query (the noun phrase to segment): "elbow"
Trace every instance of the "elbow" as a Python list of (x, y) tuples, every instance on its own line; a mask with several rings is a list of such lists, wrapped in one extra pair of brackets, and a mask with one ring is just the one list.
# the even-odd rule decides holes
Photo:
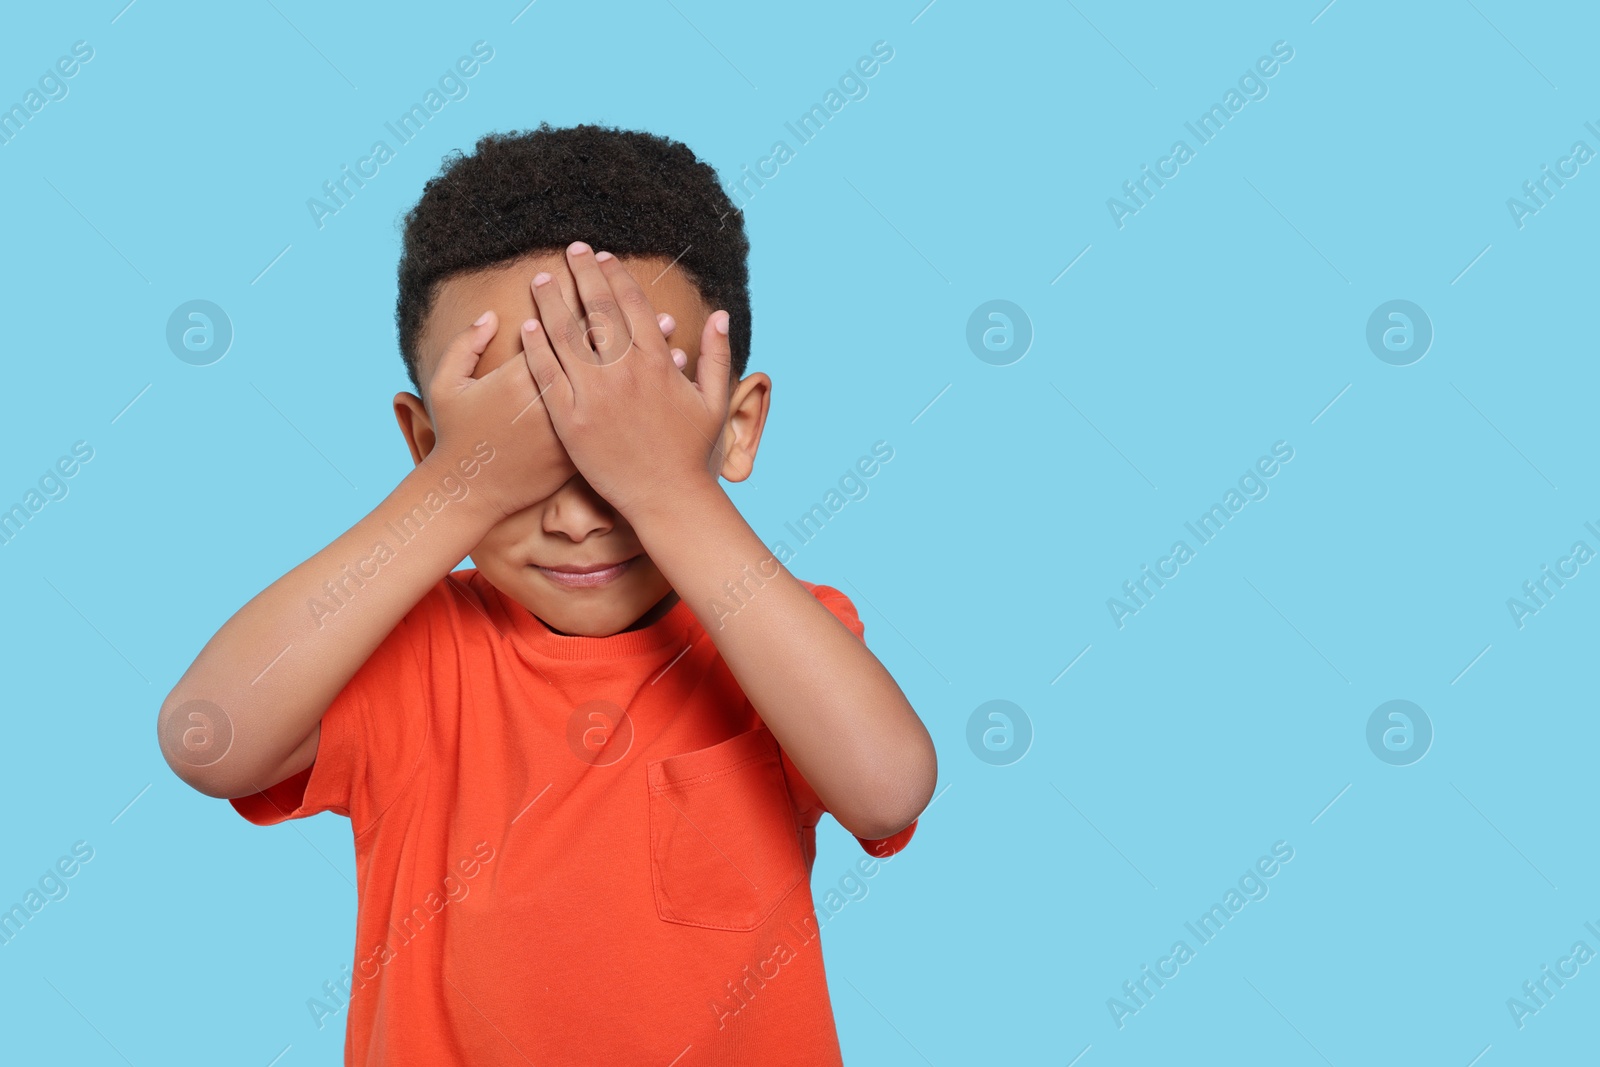
[(904, 830), (917, 817), (913, 815), (909, 818), (893, 818), (882, 821), (877, 820), (862, 822), (853, 821), (845, 827), (847, 831), (860, 840), (869, 842), (880, 841), (890, 838)]
[(241, 790), (211, 777), (169, 764), (174, 774), (188, 786), (204, 796), (219, 799), (228, 799), (247, 794), (255, 790)]
[(223, 764), (232, 747), (234, 732), (231, 719), (220, 707), (210, 701), (194, 699), (174, 699), (175, 694), (170, 694), (161, 706), (157, 721), (157, 743), (164, 760), (175, 775), (187, 785), (206, 796), (224, 799), (252, 791), (229, 779)]
[(852, 835), (867, 841), (883, 840), (899, 833), (912, 824), (927, 807), (933, 796), (937, 783), (937, 758), (930, 741), (919, 758), (910, 761), (902, 773), (894, 776), (885, 776), (883, 793), (866, 810), (853, 814), (849, 821), (839, 820)]

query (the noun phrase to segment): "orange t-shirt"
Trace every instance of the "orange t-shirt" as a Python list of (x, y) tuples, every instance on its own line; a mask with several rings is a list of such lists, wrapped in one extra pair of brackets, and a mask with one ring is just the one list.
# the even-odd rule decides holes
[[(358, 879), (357, 938), (347, 1006), (331, 997), (312, 1013), (348, 1011), (345, 1063), (405, 1067), (591, 1064), (721, 1065), (841, 1063), (809, 882), (822, 803), (764, 725), (688, 604), (681, 600), (647, 628), (600, 638), (558, 635), (472, 569), (442, 578), (389, 634), (324, 713), (315, 764), (267, 790), (230, 801), (243, 817), (261, 826), (331, 810), (352, 820)], [(802, 583), (860, 638), (865, 631), (851, 602), (835, 588)], [(859, 840), (872, 855), (891, 856), (910, 840), (916, 823), (883, 842)]]

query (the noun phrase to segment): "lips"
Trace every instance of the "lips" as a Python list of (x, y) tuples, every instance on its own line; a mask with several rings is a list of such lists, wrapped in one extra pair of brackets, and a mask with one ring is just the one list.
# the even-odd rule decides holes
[(640, 557), (636, 557), (615, 563), (607, 564), (564, 564), (551, 567), (535, 565), (537, 570), (553, 583), (568, 588), (592, 588), (602, 586), (614, 581), (631, 568)]

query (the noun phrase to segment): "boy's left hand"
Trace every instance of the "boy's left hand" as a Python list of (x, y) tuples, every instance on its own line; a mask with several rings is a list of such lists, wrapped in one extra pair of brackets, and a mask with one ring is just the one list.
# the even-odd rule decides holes
[(691, 382), (679, 367), (687, 356), (668, 346), (646, 294), (615, 256), (595, 253), (580, 241), (566, 251), (588, 326), (566, 306), (559, 287), (543, 272), (534, 279), (533, 291), (539, 319), (524, 323), (522, 339), (530, 367), (553, 425), (575, 466), (598, 492), (628, 518), (667, 505), (682, 494), (716, 484), (723, 457), (720, 443), (729, 399), (730, 350), (726, 311), (714, 311), (703, 327), (695, 380)]

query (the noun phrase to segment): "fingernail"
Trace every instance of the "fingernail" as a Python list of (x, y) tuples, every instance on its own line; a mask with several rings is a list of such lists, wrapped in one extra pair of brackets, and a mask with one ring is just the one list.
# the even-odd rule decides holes
[(662, 313), (658, 315), (658, 324), (664, 334), (671, 333), (676, 325), (675, 320), (669, 313)]
[(607, 261), (613, 258), (612, 254), (606, 251), (601, 251), (595, 254), (596, 261)]
[(485, 311), (479, 318), (474, 321), (473, 326), (482, 326), (491, 318), (491, 312)]
[(674, 364), (680, 369), (685, 368), (688, 361), (685, 353), (680, 350), (674, 349), (671, 353)]
[(522, 328), (523, 332), (533, 333), (538, 331), (540, 325), (537, 319), (530, 318), (522, 324)]
[(535, 287), (539, 287), (545, 285), (550, 281), (552, 276), (546, 272), (538, 272), (532, 280)]
[(590, 246), (582, 241), (577, 241), (572, 243), (568, 247), (568, 252), (574, 255), (579, 255), (587, 253), (591, 251)]
[(723, 335), (727, 335), (729, 331), (729, 317), (727, 311), (717, 311), (713, 317), (713, 325), (717, 332)]

